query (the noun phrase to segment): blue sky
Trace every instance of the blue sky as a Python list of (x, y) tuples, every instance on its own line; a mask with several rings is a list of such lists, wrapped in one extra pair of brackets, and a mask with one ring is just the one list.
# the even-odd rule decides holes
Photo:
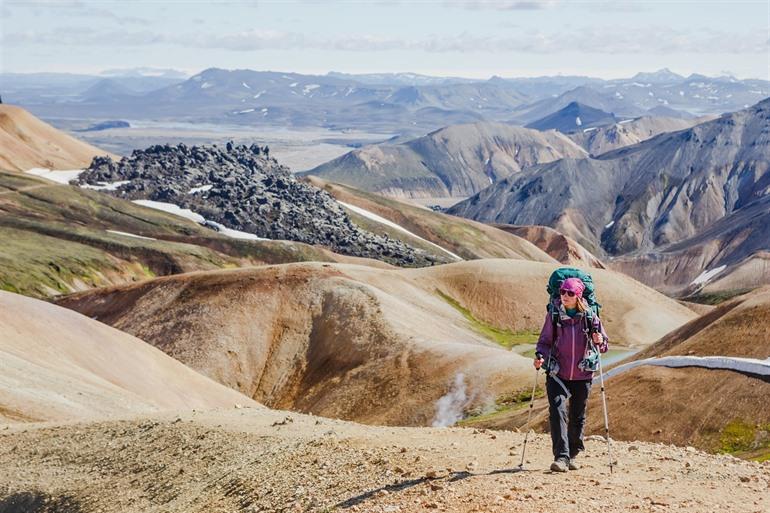
[(493, 1), (363, 1), (315, 2), (107, 0), (95, 1), (50, 0), (1, 0), (0, 67), (5, 72), (96, 72), (112, 68), (154, 67), (179, 69), (192, 74), (209, 67), (324, 73), (332, 70), (352, 73), (405, 71), (435, 75), (486, 78), (496, 74), (503, 77), (572, 74), (617, 78), (667, 67), (678, 73), (732, 74), (740, 78), (770, 78), (770, 0), (736, 1), (569, 1), (565, 0)]

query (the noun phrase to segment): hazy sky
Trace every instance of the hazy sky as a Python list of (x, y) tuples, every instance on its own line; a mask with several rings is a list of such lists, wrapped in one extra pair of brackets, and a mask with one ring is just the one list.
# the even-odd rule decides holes
[(209, 67), (325, 73), (331, 70), (355, 73), (408, 71), (426, 74), (473, 77), (577, 74), (614, 78), (666, 67), (685, 75), (693, 72), (770, 79), (770, 0), (734, 1), (574, 1), (362, 1), (317, 2), (127, 0), (75, 1), (0, 0), (2, 19), (0, 34), (0, 70), (7, 72), (96, 72), (111, 68), (153, 67), (178, 69), (193, 73)]

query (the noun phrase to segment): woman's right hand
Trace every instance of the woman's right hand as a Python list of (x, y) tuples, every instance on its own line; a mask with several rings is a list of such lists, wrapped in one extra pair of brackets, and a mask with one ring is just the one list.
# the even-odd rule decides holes
[(544, 362), (544, 359), (542, 354), (536, 353), (533, 363), (533, 365), (536, 369), (540, 369), (540, 368)]

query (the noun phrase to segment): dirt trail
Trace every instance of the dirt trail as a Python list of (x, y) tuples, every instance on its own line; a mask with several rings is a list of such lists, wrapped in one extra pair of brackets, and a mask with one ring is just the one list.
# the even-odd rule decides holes
[(113, 512), (152, 511), (175, 512), (327, 512), (331, 511), (386, 512), (440, 511), (463, 512), (596, 512), (659, 511), (714, 512), (767, 512), (770, 501), (770, 463), (762, 464), (702, 453), (694, 449), (646, 443), (613, 443), (618, 462), (613, 475), (609, 475), (604, 442), (589, 440), (582, 470), (556, 475), (547, 470), (550, 462), (550, 441), (545, 435), (530, 435), (525, 470), (517, 471), (524, 434), (455, 428), (407, 428), (377, 427), (258, 408), (156, 415), (129, 420), (76, 424), (43, 424), (0, 427), (0, 511), (10, 511), (23, 502), (30, 511)]

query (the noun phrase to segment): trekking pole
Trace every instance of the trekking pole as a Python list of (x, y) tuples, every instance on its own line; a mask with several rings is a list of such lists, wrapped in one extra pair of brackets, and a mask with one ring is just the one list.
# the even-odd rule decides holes
[[(535, 378), (533, 386), (527, 419), (525, 426), (526, 427), (529, 423), (531, 419), (531, 414), (532, 414), (535, 395), (538, 377), (539, 369), (535, 367)], [(523, 446), (521, 461), (519, 467), (521, 470), (523, 467), (528, 436), (530, 430), (527, 429)]]
[(604, 419), (606, 440), (607, 440), (608, 454), (608, 458), (609, 464), (610, 474), (612, 474), (613, 468), (613, 464), (611, 454), (611, 448), (609, 430), (607, 407), (606, 401), (605, 388), (603, 379), (603, 375), (601, 359), (601, 353), (599, 353), (599, 358), (598, 360), (599, 364), (600, 380)]

